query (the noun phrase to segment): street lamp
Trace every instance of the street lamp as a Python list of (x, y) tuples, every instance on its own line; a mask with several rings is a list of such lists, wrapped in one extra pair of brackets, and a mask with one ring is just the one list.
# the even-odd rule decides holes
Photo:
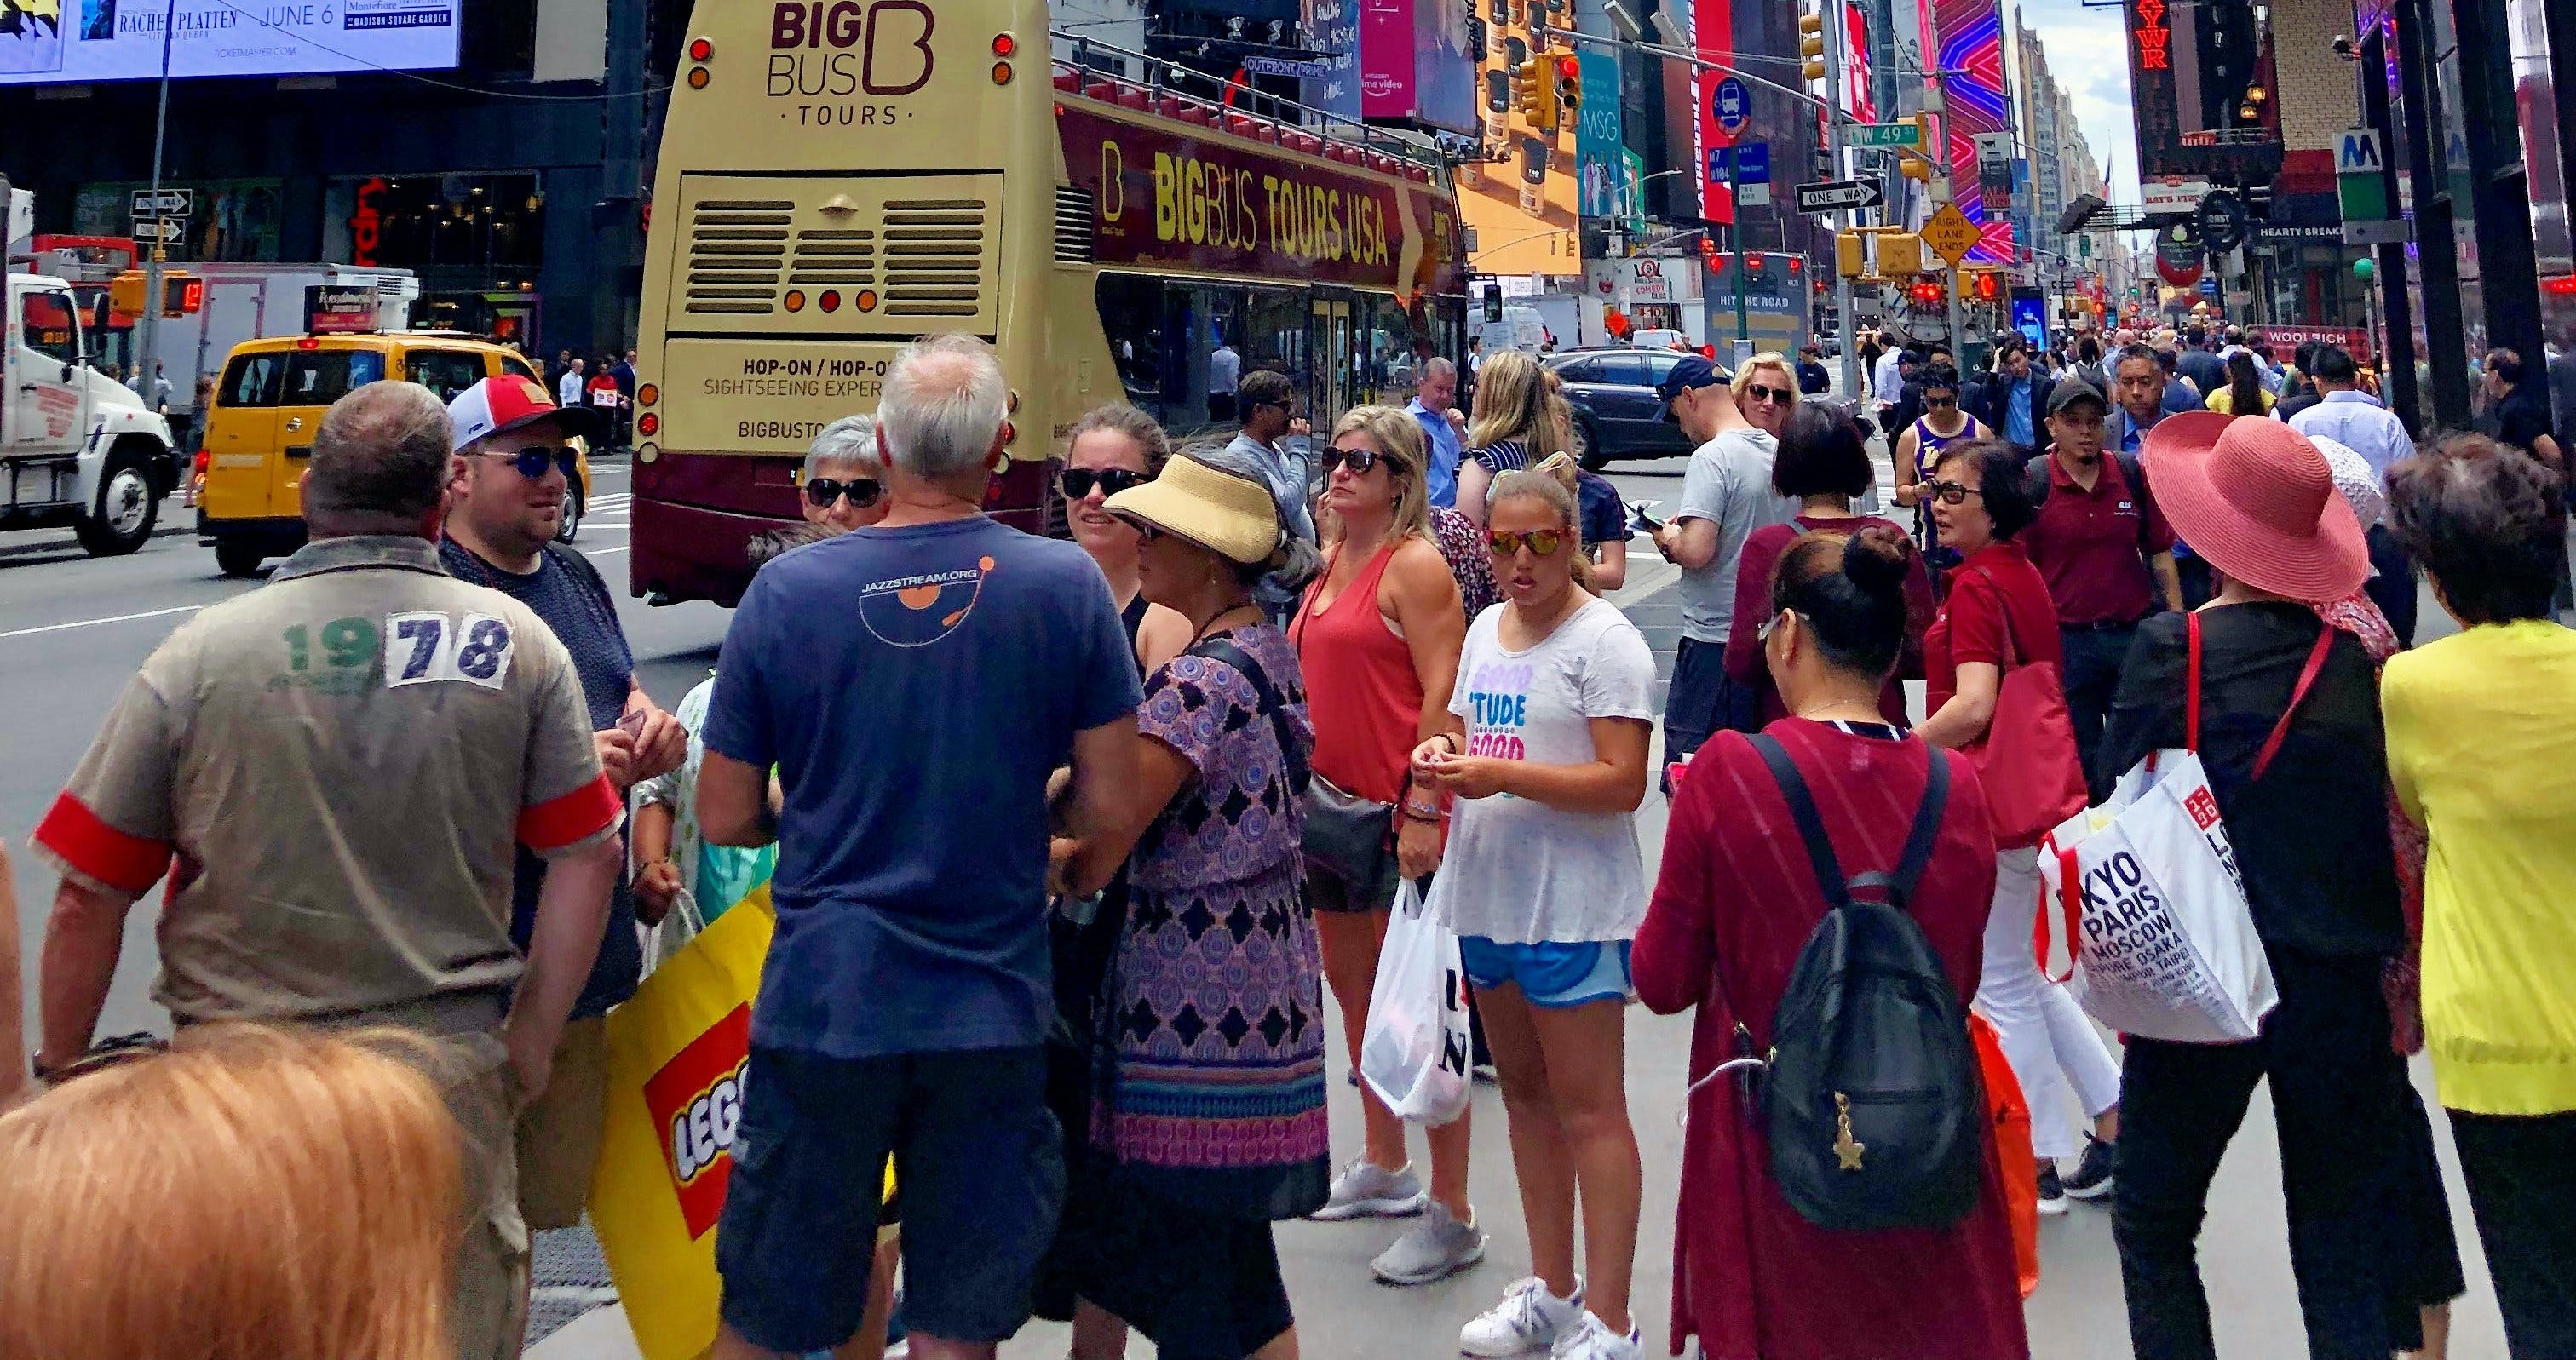
[(149, 218), (154, 230), (152, 249), (145, 266), (145, 307), (139, 320), (134, 387), (148, 409), (157, 412), (154, 391), (158, 363), (157, 334), (162, 308), (163, 281), (170, 216), (159, 215), (168, 104), (171, 46), (175, 28), (176, 0), (166, 0), (150, 197), (155, 216)]

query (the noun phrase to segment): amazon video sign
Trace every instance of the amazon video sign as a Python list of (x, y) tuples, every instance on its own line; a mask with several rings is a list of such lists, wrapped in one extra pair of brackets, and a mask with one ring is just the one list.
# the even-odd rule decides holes
[(263, 76), (454, 68), (458, 63), (458, 0), (174, 0), (0, 0), (0, 85), (97, 82), (157, 78), (163, 70), (165, 20), (170, 23), (166, 52), (172, 77)]
[(1201, 140), (1066, 109), (1058, 119), (1068, 171), (1075, 183), (1095, 195), (1095, 259), (1101, 263), (1283, 276), (1400, 292), (1416, 286), (1438, 293), (1454, 254), (1431, 243), (1455, 232), (1454, 213), (1433, 214), (1429, 194), (1213, 136)]

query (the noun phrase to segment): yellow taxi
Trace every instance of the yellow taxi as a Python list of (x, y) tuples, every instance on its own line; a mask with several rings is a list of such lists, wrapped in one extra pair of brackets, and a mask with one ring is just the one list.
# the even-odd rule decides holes
[[(321, 419), (333, 401), (367, 382), (394, 377), (428, 386), (444, 403), (485, 378), (517, 372), (543, 386), (543, 376), (526, 357), (511, 349), (452, 331), (388, 331), (258, 339), (239, 344), (230, 354), (206, 412), (197, 472), (203, 484), (196, 498), (200, 542), (213, 546), (219, 568), (227, 576), (251, 575), (265, 560), (289, 555), (306, 542), (300, 512), (300, 484)], [(586, 448), (567, 496), (558, 537), (569, 543), (576, 535), (591, 492)]]

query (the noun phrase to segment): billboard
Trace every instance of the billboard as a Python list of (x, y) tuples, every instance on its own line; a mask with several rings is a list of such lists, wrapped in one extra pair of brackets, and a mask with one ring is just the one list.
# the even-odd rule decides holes
[(1407, 122), (1426, 128), (1472, 135), (1480, 126), (1476, 111), (1476, 54), (1468, 51), (1465, 9), (1455, 0), (1353, 0), (1359, 7), (1359, 88), (1361, 117), (1373, 121)]
[(1326, 67), (1326, 75), (1309, 82), (1305, 102), (1336, 117), (1354, 122), (1361, 118), (1358, 19), (1359, 0), (1309, 0), (1304, 23)]
[[(1526, 25), (1528, 6), (1509, 11), (1497, 5), (1491, 38), (1501, 54), (1486, 66), (1483, 137), (1489, 160), (1468, 160), (1457, 166), (1456, 179), (1462, 216), (1477, 234), (1476, 272), (1499, 275), (1578, 275), (1581, 268), (1578, 229), (1578, 168), (1575, 154), (1575, 128), (1535, 126), (1510, 93), (1509, 58), (1514, 53), (1560, 58), (1568, 49), (1561, 37), (1540, 48)], [(1587, 91), (1586, 112), (1599, 103), (1615, 104), (1615, 98), (1597, 101)]]
[(1941, 162), (1948, 169), (1955, 203), (1981, 228), (1982, 240), (1970, 250), (1970, 263), (2009, 264), (2015, 260), (2009, 193), (1998, 194), (1990, 204), (1980, 187), (1979, 135), (2010, 132), (2011, 119), (2003, 67), (2003, 32), (1997, 0), (1929, 0), (1932, 35), (1944, 84), (1943, 137), (1947, 144)]
[(1635, 206), (1622, 202), (1623, 155), (1618, 58), (1615, 54), (1587, 46), (1578, 56), (1582, 102), (1576, 129), (1579, 210), (1583, 216), (1608, 218), (1636, 211)]
[(2125, 8), (2140, 169), (2143, 176), (2190, 176), (2242, 182), (2267, 181), (2279, 172), (2283, 152), (2271, 33), (2253, 6), (2180, 6), (2166, 0), (2130, 0)]
[[(1733, 145), (1734, 135), (1721, 127), (1716, 109), (1721, 85), (1728, 82), (1723, 72), (1702, 68), (1693, 73), (1695, 141), (1690, 164), (1698, 168), (1711, 165), (1708, 149)], [(1703, 59), (1725, 62), (1734, 52), (1734, 8), (1732, 0), (1691, 0), (1692, 46)], [(1733, 200), (1722, 178), (1711, 178), (1704, 173), (1686, 177), (1699, 183), (1703, 217), (1712, 224), (1732, 224), (1735, 220)]]
[(180, 77), (261, 76), (452, 68), (458, 64), (458, 0), (335, 0), (328, 4), (271, 4), (253, 8), (220, 0), (0, 0), (0, 85), (102, 82), (156, 78), (162, 73), (165, 16), (176, 14), (168, 45), (169, 74)]

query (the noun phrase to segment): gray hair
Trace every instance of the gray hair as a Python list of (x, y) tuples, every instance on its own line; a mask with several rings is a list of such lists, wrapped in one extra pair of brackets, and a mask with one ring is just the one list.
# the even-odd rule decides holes
[(1194, 441), (1179, 451), (1179, 455), (1221, 473), (1248, 481), (1270, 491), (1281, 532), (1281, 544), (1266, 562), (1251, 565), (1233, 564), (1248, 585), (1266, 583), (1283, 592), (1293, 592), (1302, 587), (1320, 571), (1321, 561), (1314, 546), (1287, 526), (1294, 524), (1294, 506), (1282, 500), (1266, 466), (1259, 459), (1233, 450), (1230, 443), (1211, 440)]
[(404, 381), (380, 380), (356, 388), (331, 405), (316, 433), (302, 492), (302, 511), (309, 524), (322, 536), (408, 532), (439, 506), (452, 473), (452, 427), (446, 408), (428, 387)]
[(1456, 376), (1456, 365), (1446, 357), (1433, 356), (1420, 365), (1416, 377), (1416, 389), (1440, 376)]
[(881, 472), (884, 464), (874, 416), (853, 414), (828, 423), (813, 442), (803, 464), (803, 479), (808, 482), (818, 476), (823, 465), (834, 463), (859, 463), (873, 474)]
[(943, 335), (906, 346), (897, 353), (885, 382), (876, 422), (882, 456), (913, 476), (938, 481), (968, 473), (989, 458), (1009, 410), (1007, 381), (990, 347), (969, 335)]

